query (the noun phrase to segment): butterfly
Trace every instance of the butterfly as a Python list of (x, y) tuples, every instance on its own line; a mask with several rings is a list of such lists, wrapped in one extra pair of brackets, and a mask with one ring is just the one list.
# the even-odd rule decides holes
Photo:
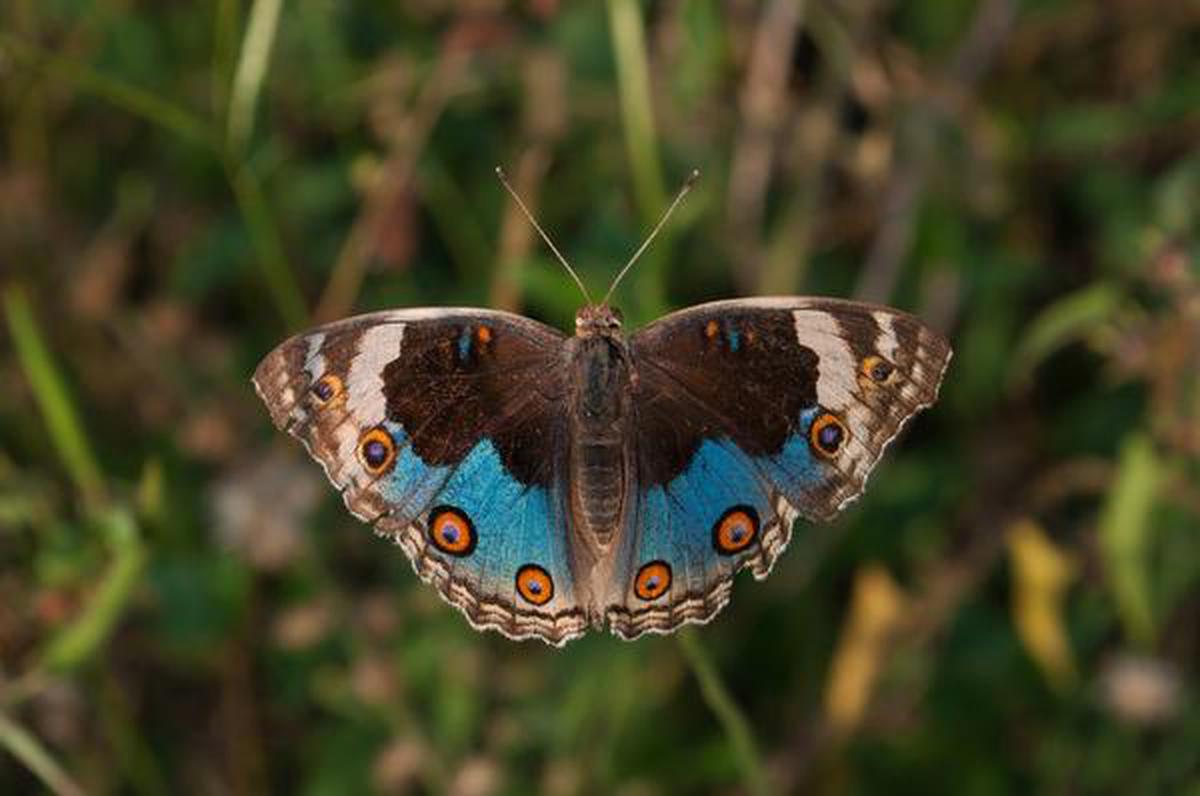
[(861, 493), (871, 469), (909, 418), (934, 402), (952, 351), (945, 339), (914, 317), (891, 308), (832, 298), (780, 297), (718, 301), (674, 312), (628, 335), (607, 298), (577, 311), (574, 335), (508, 312), (471, 308), (396, 309), (354, 317), (316, 328), (283, 342), (261, 361), (252, 379), (276, 426), (303, 441), (354, 515), (403, 548), (417, 573), (479, 629), (494, 629), (513, 639), (538, 638), (557, 646), (601, 626), (626, 639), (711, 620), (729, 601), (734, 576), (744, 567), (763, 580), (788, 544), (796, 518), (827, 522)]

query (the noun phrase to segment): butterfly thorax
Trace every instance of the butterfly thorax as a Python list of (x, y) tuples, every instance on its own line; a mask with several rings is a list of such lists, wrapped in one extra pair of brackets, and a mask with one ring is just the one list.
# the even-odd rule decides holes
[(627, 456), (630, 386), (630, 365), (628, 349), (620, 327), (620, 317), (608, 307), (584, 307), (577, 315), (577, 335), (571, 342), (572, 394), (570, 410), (571, 438), (570, 464), (571, 504), (576, 524), (597, 547), (607, 550), (622, 519), (625, 505), (629, 467)]

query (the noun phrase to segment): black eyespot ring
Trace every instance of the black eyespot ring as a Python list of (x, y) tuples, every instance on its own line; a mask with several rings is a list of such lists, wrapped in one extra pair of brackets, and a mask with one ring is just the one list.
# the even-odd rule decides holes
[(321, 377), (311, 388), (311, 392), (317, 400), (319, 406), (325, 407), (343, 395), (344, 385), (340, 377), (334, 374), (330, 373)]
[(546, 604), (554, 597), (554, 586), (552, 578), (544, 568), (535, 564), (525, 564), (516, 573), (515, 584), (518, 592), (524, 600), (534, 605), (539, 606)]
[(737, 505), (724, 512), (714, 525), (712, 535), (714, 549), (720, 554), (731, 555), (741, 552), (748, 548), (756, 541), (759, 531), (759, 515), (753, 507), (746, 505)]
[(882, 357), (877, 355), (872, 355), (865, 358), (862, 363), (861, 368), (862, 373), (872, 382), (878, 384), (885, 384), (890, 381), (896, 370), (894, 365)]
[(442, 552), (458, 557), (467, 557), (475, 550), (478, 540), (475, 528), (469, 517), (460, 509), (450, 506), (439, 506), (430, 511), (428, 523), (428, 536), (435, 547)]
[(846, 428), (838, 417), (826, 411), (814, 420), (810, 429), (810, 444), (818, 453), (826, 457), (831, 457), (837, 454), (848, 435)]
[(360, 460), (369, 473), (377, 476), (386, 473), (395, 462), (397, 453), (395, 443), (390, 434), (383, 428), (377, 426), (364, 433), (360, 438), (358, 452)]
[(670, 588), (672, 581), (672, 569), (665, 561), (655, 560), (644, 565), (639, 569), (635, 578), (634, 587), (635, 595), (640, 599), (646, 601), (652, 601), (664, 595)]

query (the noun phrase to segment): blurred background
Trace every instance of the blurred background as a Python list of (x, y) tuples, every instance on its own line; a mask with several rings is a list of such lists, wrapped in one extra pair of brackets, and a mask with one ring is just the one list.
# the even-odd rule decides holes
[[(1200, 207), (1200, 5), (1174, 0), (818, 0), (445, 2), (5, 0), (0, 12), (0, 793), (329, 793), (576, 794), (940, 792), (1200, 793)], [(887, 454), (864, 497), (833, 526), (801, 525), (770, 581), (738, 580), (732, 604), (709, 626), (629, 644), (595, 633), (560, 650), (478, 633), (415, 578), (406, 558), (348, 515), (298, 443), (274, 431), (248, 380), (256, 361), (292, 331), (352, 313), (394, 306), (469, 304), (516, 310), (567, 329), (581, 297), (495, 181), (500, 163), (594, 291), (606, 285), (694, 166), (704, 177), (616, 298), (633, 326), (698, 300), (776, 293), (814, 293), (884, 302), (915, 312), (951, 337), (956, 351), (940, 399)]]

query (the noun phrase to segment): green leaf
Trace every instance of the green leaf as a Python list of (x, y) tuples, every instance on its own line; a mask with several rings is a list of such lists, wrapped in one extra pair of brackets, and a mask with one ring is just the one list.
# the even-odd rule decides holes
[(1122, 295), (1115, 285), (1101, 281), (1072, 293), (1048, 306), (1034, 319), (1014, 353), (1010, 374), (1010, 384), (1027, 383), (1037, 366), (1058, 350), (1085, 337), (1088, 333), (1109, 320), (1121, 303)]
[(52, 638), (42, 657), (42, 662), (51, 669), (60, 671), (73, 669), (88, 661), (108, 638), (131, 598), (143, 572), (147, 556), (135, 520), (129, 512), (117, 509), (104, 513), (99, 520), (113, 556), (107, 571), (82, 613), (69, 625)]
[(1161, 466), (1149, 438), (1140, 432), (1127, 438), (1120, 454), (1116, 479), (1102, 513), (1099, 528), (1101, 550), (1120, 619), (1130, 637), (1140, 644), (1151, 645), (1155, 634), (1148, 563), (1153, 525), (1150, 520), (1161, 477)]

